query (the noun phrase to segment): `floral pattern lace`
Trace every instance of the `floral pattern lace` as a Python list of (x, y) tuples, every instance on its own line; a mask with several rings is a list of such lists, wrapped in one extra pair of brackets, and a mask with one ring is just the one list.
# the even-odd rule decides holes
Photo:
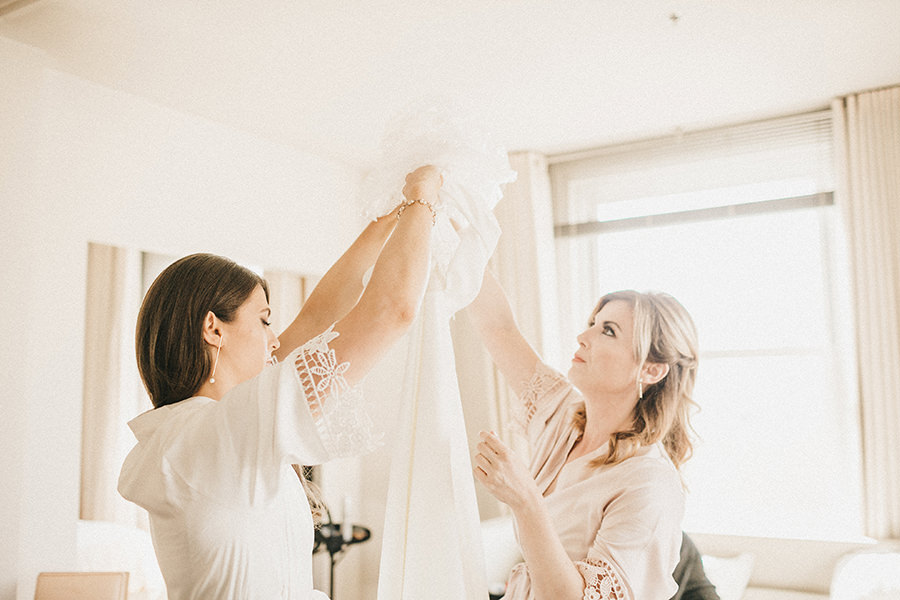
[(329, 343), (340, 335), (332, 327), (310, 340), (295, 352), (294, 361), (295, 369), (321, 440), (330, 457), (334, 458), (363, 453), (376, 447), (380, 437), (375, 434), (372, 421), (362, 406), (362, 392), (358, 386), (350, 386), (344, 375), (350, 366), (349, 362), (338, 363), (334, 350), (329, 347)]
[(523, 429), (527, 428), (536, 414), (541, 398), (558, 384), (564, 380), (559, 373), (538, 362), (530, 378), (523, 383), (519, 397), (520, 403), (514, 411), (515, 419)]
[(545, 375), (539, 372), (535, 372), (527, 382), (520, 397), (522, 404), (521, 422), (526, 428), (536, 414), (537, 400), (545, 391)]
[(582, 561), (577, 561), (576, 565), (585, 581), (583, 600), (623, 600), (631, 596), (626, 595), (624, 586), (620, 582), (618, 575), (609, 563), (602, 559), (594, 558), (587, 558)]
[[(586, 558), (575, 562), (576, 567), (583, 578), (585, 583), (582, 600), (635, 600), (622, 584), (616, 571), (607, 561), (597, 558)], [(531, 589), (530, 574), (527, 566), (524, 562), (516, 564), (510, 574), (509, 586), (507, 590), (507, 597), (517, 599), (532, 598), (533, 590)]]

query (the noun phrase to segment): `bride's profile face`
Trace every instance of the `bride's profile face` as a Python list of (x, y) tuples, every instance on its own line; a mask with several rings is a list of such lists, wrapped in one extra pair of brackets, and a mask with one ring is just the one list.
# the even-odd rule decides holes
[(272, 362), (272, 354), (279, 346), (279, 342), (269, 322), (271, 313), (264, 289), (258, 285), (236, 312), (233, 321), (222, 324), (223, 343), (219, 367), (229, 369), (237, 383), (245, 381), (259, 374), (267, 363)]

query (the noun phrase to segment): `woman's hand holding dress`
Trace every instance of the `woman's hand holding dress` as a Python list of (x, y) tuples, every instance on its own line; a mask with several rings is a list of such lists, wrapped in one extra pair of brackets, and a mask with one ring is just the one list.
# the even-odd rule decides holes
[(433, 205), (437, 202), (439, 191), (443, 183), (443, 178), (438, 168), (431, 165), (426, 165), (416, 169), (408, 174), (405, 179), (406, 183), (402, 190), (403, 196), (409, 201), (422, 200)]
[(497, 499), (515, 510), (540, 501), (540, 493), (534, 480), (521, 459), (492, 432), (481, 431), (480, 435), (481, 439), (477, 446), (478, 452), (475, 457), (474, 475), (488, 490)]
[(528, 568), (535, 600), (580, 600), (584, 593), (585, 581), (563, 547), (543, 503), (543, 498), (535, 482), (521, 459), (493, 433), (482, 432), (476, 456), (475, 477), (499, 500), (509, 505), (514, 514), (520, 546)]

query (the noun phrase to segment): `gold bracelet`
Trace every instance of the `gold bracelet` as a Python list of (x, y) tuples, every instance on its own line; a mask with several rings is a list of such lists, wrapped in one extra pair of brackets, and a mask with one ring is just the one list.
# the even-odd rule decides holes
[(426, 207), (430, 210), (432, 217), (432, 225), (434, 226), (436, 222), (436, 212), (432, 204), (427, 202), (422, 199), (414, 199), (412, 200), (407, 200), (402, 204), (400, 206), (397, 213), (397, 219), (399, 220), (404, 210), (409, 206), (416, 203), (420, 204)]

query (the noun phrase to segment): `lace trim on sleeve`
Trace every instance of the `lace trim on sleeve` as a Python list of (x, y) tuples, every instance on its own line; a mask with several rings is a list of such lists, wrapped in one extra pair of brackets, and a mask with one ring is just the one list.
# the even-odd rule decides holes
[(334, 350), (327, 345), (339, 335), (332, 327), (310, 340), (297, 350), (294, 362), (296, 372), (322, 443), (331, 458), (345, 457), (370, 451), (378, 446), (381, 436), (375, 433), (373, 424), (362, 403), (363, 395), (359, 386), (350, 386), (343, 375), (350, 366), (349, 362), (338, 363)]
[(604, 560), (596, 558), (587, 558), (582, 561), (576, 561), (575, 564), (585, 581), (583, 600), (630, 600), (630, 595), (626, 591), (613, 567)]
[(520, 395), (521, 404), (519, 418), (520, 423), (525, 427), (531, 422), (537, 409), (537, 399), (545, 392), (545, 378), (543, 374), (539, 372), (535, 372), (528, 381), (526, 381), (522, 392)]
[(538, 362), (530, 378), (522, 383), (521, 390), (518, 395), (520, 402), (514, 411), (514, 417), (523, 429), (527, 428), (537, 412), (541, 399), (558, 385), (563, 379), (560, 374), (546, 366), (542, 362)]

